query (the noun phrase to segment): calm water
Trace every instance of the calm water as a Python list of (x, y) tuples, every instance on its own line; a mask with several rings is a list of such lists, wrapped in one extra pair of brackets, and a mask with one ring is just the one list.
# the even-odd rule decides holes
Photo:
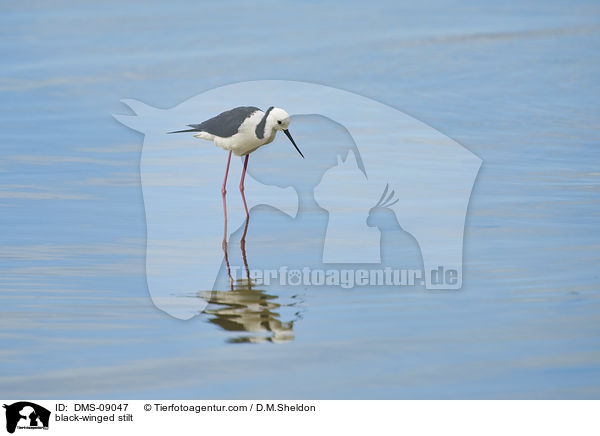
[[(198, 5), (176, 2), (139, 6), (108, 1), (98, 5), (63, 2), (0, 6), (0, 94), (0, 274), (0, 362), (0, 397), (52, 398), (598, 398), (600, 393), (600, 280), (599, 276), (600, 140), (600, 7), (594, 2), (458, 2), (399, 4), (286, 3)], [(464, 285), (458, 292), (430, 292), (419, 290), (321, 288), (290, 291), (234, 284), (238, 291), (198, 292), (211, 303), (203, 314), (190, 321), (176, 320), (156, 309), (150, 301), (144, 273), (146, 228), (139, 167), (143, 136), (116, 122), (110, 114), (128, 112), (119, 101), (131, 97), (167, 109), (194, 95), (220, 85), (254, 79), (285, 79), (319, 83), (364, 95), (408, 113), (459, 142), (484, 160), (470, 203), (465, 234)], [(306, 195), (307, 223), (322, 226), (322, 212)], [(265, 246), (248, 240), (247, 260), (257, 266)], [(276, 221), (256, 218), (255, 235)], [(297, 261), (308, 252), (287, 253)], [(311, 127), (309, 120), (298, 120), (298, 126)], [(240, 265), (240, 253), (231, 256)]]

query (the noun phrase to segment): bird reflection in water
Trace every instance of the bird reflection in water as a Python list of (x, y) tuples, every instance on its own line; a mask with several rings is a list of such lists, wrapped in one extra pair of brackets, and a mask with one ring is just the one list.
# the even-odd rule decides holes
[[(230, 288), (226, 291), (216, 290), (202, 293), (201, 297), (209, 303), (203, 313), (210, 315), (209, 321), (227, 331), (232, 332), (247, 332), (247, 333), (228, 339), (228, 343), (253, 343), (270, 342), (277, 343), (293, 341), (294, 337), (293, 326), (295, 321), (300, 318), (300, 313), (295, 310), (291, 320), (282, 321), (281, 316), (282, 309), (293, 309), (296, 304), (296, 298), (292, 296), (292, 302), (286, 305), (276, 301), (281, 297), (267, 293), (265, 289), (257, 289), (251, 280), (247, 259), (245, 241), (249, 221), (247, 218), (240, 244), (245, 273), (245, 277), (233, 279), (227, 250), (224, 246), (224, 256)], [(228, 244), (233, 247), (238, 244)]]

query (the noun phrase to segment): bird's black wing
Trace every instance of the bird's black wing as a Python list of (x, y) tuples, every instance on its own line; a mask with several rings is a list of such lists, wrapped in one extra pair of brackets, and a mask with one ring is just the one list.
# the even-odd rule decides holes
[(259, 108), (250, 106), (242, 106), (226, 111), (214, 117), (199, 124), (189, 124), (192, 129), (170, 133), (193, 132), (206, 132), (224, 138), (230, 137), (237, 133), (240, 125), (255, 112), (260, 110)]

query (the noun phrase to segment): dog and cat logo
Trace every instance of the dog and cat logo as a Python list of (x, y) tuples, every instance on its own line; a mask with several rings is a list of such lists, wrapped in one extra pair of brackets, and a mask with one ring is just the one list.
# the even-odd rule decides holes
[(50, 416), (51, 412), (47, 409), (35, 403), (25, 401), (21, 401), (8, 405), (4, 405), (6, 417), (6, 429), (10, 434), (14, 433), (16, 429), (42, 429), (47, 430), (49, 425)]
[[(292, 114), (295, 135), (307, 159), (285, 158), (291, 147), (270, 146), (270, 151), (253, 153), (245, 182), (252, 229), (249, 233), (251, 239), (257, 229), (271, 227), (264, 237), (273, 242), (268, 248), (259, 237), (247, 244), (249, 252), (256, 248), (251, 264), (262, 264), (264, 270), (292, 266), (308, 267), (313, 270), (346, 270), (358, 273), (365, 264), (421, 270), (425, 289), (456, 290), (462, 288), (464, 231), (469, 200), (482, 160), (457, 142), (406, 113), (369, 98), (331, 87), (312, 83), (281, 80), (261, 80), (236, 83), (205, 91), (169, 109), (159, 109), (131, 99), (121, 100), (134, 114), (113, 116), (123, 124), (145, 135), (140, 161), (140, 178), (143, 190), (146, 219), (146, 276), (149, 293), (158, 308), (179, 319), (189, 319), (201, 313), (209, 303), (204, 298), (189, 298), (200, 290), (219, 290), (218, 278), (229, 253), (222, 253), (223, 239), (230, 241), (235, 232), (241, 235), (246, 216), (238, 200), (226, 205), (229, 225), (223, 233), (223, 204), (219, 189), (225, 167), (224, 155), (211, 144), (166, 134), (189, 122), (207, 119), (224, 110), (248, 102), (264, 109), (276, 103)], [(242, 173), (242, 158), (231, 160), (231, 173)]]

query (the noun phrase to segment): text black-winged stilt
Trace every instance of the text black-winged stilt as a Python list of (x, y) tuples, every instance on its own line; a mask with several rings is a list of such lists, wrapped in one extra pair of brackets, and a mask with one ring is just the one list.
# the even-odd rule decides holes
[(224, 246), (226, 245), (227, 231), (226, 185), (232, 152), (237, 156), (245, 156), (243, 168), (239, 187), (248, 220), (249, 214), (244, 193), (244, 180), (248, 162), (249, 154), (264, 145), (271, 143), (274, 139), (278, 130), (283, 131), (290, 140), (300, 155), (304, 158), (288, 130), (290, 119), (289, 114), (281, 108), (269, 107), (265, 113), (257, 107), (243, 106), (226, 111), (210, 119), (198, 124), (189, 124), (190, 129), (171, 132), (167, 133), (176, 133), (197, 132), (194, 137), (210, 140), (223, 149), (229, 151), (224, 179), (221, 191), (223, 200), (224, 216)]

